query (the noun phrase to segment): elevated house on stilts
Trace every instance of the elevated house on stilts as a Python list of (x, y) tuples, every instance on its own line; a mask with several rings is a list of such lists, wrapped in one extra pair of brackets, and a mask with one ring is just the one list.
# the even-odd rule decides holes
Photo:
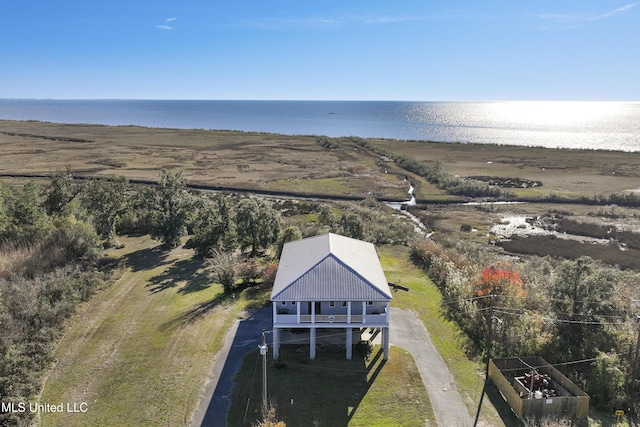
[(352, 359), (354, 332), (363, 331), (369, 328), (379, 329), (382, 334), (382, 344), (384, 359), (388, 359), (389, 341), (389, 321), (391, 293), (374, 246), (370, 243), (330, 233), (286, 243), (283, 249), (271, 296), (273, 308), (273, 358), (278, 359), (282, 330), (300, 328), (309, 329), (310, 359), (316, 358), (317, 330), (322, 329), (345, 330), (346, 359)]

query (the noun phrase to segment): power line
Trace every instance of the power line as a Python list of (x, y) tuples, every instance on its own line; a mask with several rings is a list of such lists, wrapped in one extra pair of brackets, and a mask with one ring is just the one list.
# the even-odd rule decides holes
[[(537, 314), (533, 314), (548, 323), (571, 324), (585, 325), (602, 326), (608, 325), (609, 326), (614, 326), (629, 325), (629, 322), (608, 322), (596, 321), (574, 320), (563, 319), (546, 316), (541, 315), (536, 313)], [(513, 311), (509, 312), (501, 308), (496, 308), (495, 312), (498, 313), (522, 317), (525, 315), (533, 315), (529, 312), (524, 310), (514, 313)]]
[[(612, 354), (607, 354), (602, 356), (586, 359), (565, 362), (561, 362), (553, 364), (547, 363), (549, 364), (540, 365), (535, 367), (530, 365), (518, 358), (523, 364), (527, 367), (531, 369), (537, 369), (549, 367), (568, 366), (568, 365), (584, 363), (596, 361), (609, 358), (613, 356), (621, 356), (627, 353), (614, 353)], [(501, 372), (520, 371), (523, 369), (521, 368), (511, 368), (507, 369), (500, 369)]]

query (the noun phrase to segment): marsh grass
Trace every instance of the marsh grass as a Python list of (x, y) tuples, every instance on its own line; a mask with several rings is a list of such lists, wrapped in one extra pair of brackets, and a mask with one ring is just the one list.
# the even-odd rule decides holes
[(164, 129), (122, 126), (74, 125), (34, 122), (0, 121), (0, 168), (5, 175), (20, 174), (48, 175), (55, 169), (69, 165), (76, 175), (105, 177), (118, 176), (141, 180), (157, 180), (158, 170), (181, 171), (188, 183), (229, 187), (247, 190), (267, 189), (343, 196), (364, 197), (372, 191), (382, 199), (406, 198), (396, 174), (389, 176), (376, 166), (376, 157), (366, 152), (355, 152), (348, 146), (332, 150), (321, 147), (313, 136), (293, 136), (246, 132)]
[(500, 246), (511, 253), (532, 254), (542, 256), (547, 256), (547, 255), (569, 259), (577, 259), (584, 255), (624, 269), (640, 270), (640, 250), (633, 248), (622, 248), (618, 245), (614, 243), (608, 244), (595, 244), (588, 242), (579, 242), (574, 240), (564, 239), (552, 235), (550, 236), (530, 236), (522, 238), (512, 237), (512, 240), (500, 242)]

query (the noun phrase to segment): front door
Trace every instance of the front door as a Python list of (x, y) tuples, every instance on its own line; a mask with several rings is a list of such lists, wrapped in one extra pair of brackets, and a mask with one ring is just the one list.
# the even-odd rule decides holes
[(321, 312), (321, 303), (319, 302), (308, 302), (308, 313), (311, 314), (312, 312), (312, 304), (315, 304), (315, 314), (320, 314)]

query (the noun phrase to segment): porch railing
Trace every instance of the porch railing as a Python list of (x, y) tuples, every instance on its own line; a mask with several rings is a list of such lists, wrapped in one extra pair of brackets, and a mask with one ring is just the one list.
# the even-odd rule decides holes
[[(380, 314), (367, 314), (366, 316), (358, 315), (351, 315), (351, 323), (369, 325), (383, 325), (387, 323), (387, 317), (385, 313)], [(327, 323), (331, 324), (335, 323), (342, 324), (349, 324), (348, 315), (329, 315), (317, 314), (315, 317), (315, 323)], [(277, 314), (275, 319), (278, 324), (298, 324), (298, 316), (295, 314)], [(312, 323), (312, 315), (300, 315), (300, 324), (308, 324)]]

